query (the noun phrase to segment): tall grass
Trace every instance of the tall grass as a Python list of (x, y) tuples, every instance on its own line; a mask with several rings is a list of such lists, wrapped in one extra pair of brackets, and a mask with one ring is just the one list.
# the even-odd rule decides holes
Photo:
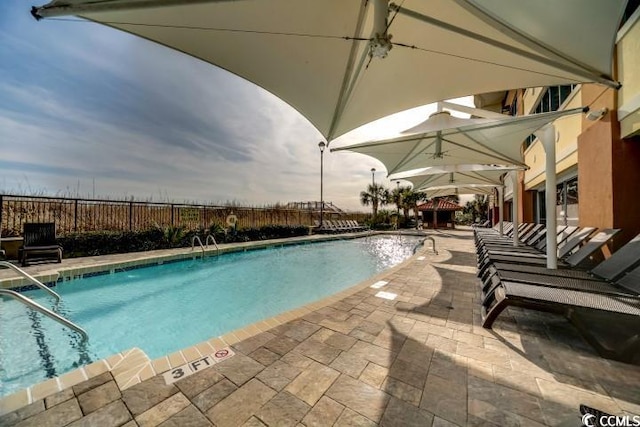
[[(25, 222), (55, 222), (58, 235), (63, 236), (72, 233), (103, 231), (139, 231), (148, 230), (158, 227), (181, 227), (187, 230), (204, 229), (216, 225), (226, 229), (228, 216), (234, 214), (237, 218), (237, 228), (258, 228), (271, 225), (313, 225), (319, 218), (319, 206), (313, 202), (306, 204), (298, 204), (293, 208), (286, 204), (279, 203), (269, 206), (241, 206), (237, 201), (229, 201), (222, 204), (178, 203), (169, 201), (157, 202), (136, 200), (132, 197), (127, 200), (94, 199), (63, 196), (0, 194), (0, 228), (2, 237), (20, 236)], [(324, 213), (326, 218), (353, 219), (362, 222), (368, 215), (363, 213), (345, 213), (327, 206)]]

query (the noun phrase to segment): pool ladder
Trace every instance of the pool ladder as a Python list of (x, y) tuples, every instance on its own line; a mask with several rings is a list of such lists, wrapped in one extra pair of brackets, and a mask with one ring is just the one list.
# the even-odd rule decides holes
[(205, 253), (205, 248), (209, 248), (209, 241), (211, 240), (216, 250), (216, 254), (219, 252), (219, 248), (215, 239), (213, 235), (209, 234), (206, 238), (205, 242), (206, 242), (204, 246), (199, 236), (195, 235), (192, 238), (192, 249), (190, 250), (194, 251), (195, 247), (195, 243), (197, 242), (202, 252), (203, 258)]
[[(29, 298), (15, 291), (7, 289), (0, 289), (0, 294), (12, 298), (29, 307), (35, 310), (79, 334), (82, 338), (81, 342), (83, 343), (87, 341), (89, 337), (85, 330), (67, 319), (41, 305)], [(18, 267), (6, 261), (0, 261), (0, 266), (7, 267), (12, 269), (35, 284), (39, 288), (46, 291), (48, 293), (56, 300), (56, 304), (60, 302), (61, 298), (59, 294), (49, 288), (41, 282)]]

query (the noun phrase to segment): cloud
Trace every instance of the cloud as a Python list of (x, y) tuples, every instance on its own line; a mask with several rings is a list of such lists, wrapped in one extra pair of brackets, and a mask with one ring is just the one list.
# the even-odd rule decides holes
[[(9, 0), (0, 5), (0, 133), (0, 191), (45, 191), (50, 194), (73, 193), (92, 195), (95, 181), (96, 195), (114, 198), (129, 197), (215, 202), (234, 200), (249, 204), (319, 200), (320, 133), (294, 109), (266, 91), (219, 68), (139, 38), (92, 23), (49, 20), (38, 22), (30, 18), (23, 1)], [(386, 179), (383, 165), (374, 159), (354, 153), (331, 153), (326, 149), (324, 156), (325, 199), (343, 208), (362, 210), (357, 195), (371, 180), (371, 167), (377, 168), (376, 181), (392, 185)], [(425, 119), (430, 107), (422, 107), (400, 116), (380, 121), (346, 135), (331, 143), (337, 145), (396, 135)]]

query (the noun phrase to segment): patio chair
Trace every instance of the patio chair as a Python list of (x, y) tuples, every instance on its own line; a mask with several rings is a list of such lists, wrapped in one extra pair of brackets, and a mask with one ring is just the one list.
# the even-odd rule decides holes
[(594, 290), (601, 289), (605, 291), (612, 289), (609, 285), (633, 267), (640, 263), (640, 235), (638, 235), (607, 259), (588, 272), (579, 270), (570, 275), (566, 273), (573, 270), (547, 270), (541, 273), (498, 270), (484, 282), (483, 291), (483, 300), (489, 298), (502, 281), (519, 282), (534, 285), (568, 288), (579, 290)]
[[(521, 242), (519, 246), (500, 244), (496, 245), (488, 244), (483, 245), (481, 252), (482, 254), (501, 255), (509, 255), (513, 253), (519, 254), (522, 253), (539, 253), (546, 248), (546, 229), (541, 229), (535, 236), (525, 243)], [(558, 245), (567, 238), (567, 227), (563, 226), (558, 226), (556, 231)], [(575, 231), (578, 227), (572, 227), (571, 231)]]
[[(547, 255), (541, 251), (546, 247), (546, 238), (543, 243), (537, 247), (538, 251), (526, 250), (518, 251), (517, 247), (513, 251), (508, 250), (489, 252), (484, 253), (478, 256), (478, 277), (482, 277), (487, 274), (490, 265), (497, 263), (504, 263), (529, 264), (546, 266), (547, 262)], [(562, 233), (559, 233), (556, 241), (558, 242), (558, 265), (566, 267), (570, 265), (563, 263), (564, 258), (568, 257), (577, 247), (586, 241), (588, 236), (594, 231), (591, 228), (588, 233), (580, 233), (567, 239)], [(590, 257), (606, 243), (618, 230), (606, 230), (606, 233), (590, 240), (591, 244), (580, 253), (579, 263)]]
[(19, 250), (19, 260), (22, 266), (27, 266), (31, 260), (54, 260), (61, 264), (62, 258), (62, 246), (58, 245), (56, 240), (55, 223), (25, 223), (23, 233), (23, 245)]
[(366, 225), (362, 225), (357, 222), (356, 220), (352, 220), (353, 224), (356, 226), (359, 231), (365, 231), (370, 230), (370, 227)]
[[(516, 271), (543, 274), (547, 272), (567, 271), (571, 272), (570, 268), (577, 268), (579, 264), (589, 257), (611, 239), (614, 235), (618, 233), (620, 229), (606, 229), (596, 234), (591, 240), (586, 241), (596, 228), (593, 227), (585, 227), (572, 235), (563, 245), (558, 252), (559, 263), (557, 267), (561, 270), (551, 269), (547, 269), (540, 265), (532, 265), (529, 263), (530, 259), (523, 260), (521, 257), (513, 257), (519, 259), (521, 263), (511, 262), (498, 262), (490, 264), (480, 277), (484, 281), (497, 271)], [(580, 245), (584, 245), (580, 249), (576, 250)], [(540, 259), (534, 258), (536, 262)], [(546, 260), (543, 260), (546, 265)]]
[(343, 228), (346, 231), (352, 232), (356, 230), (355, 229), (348, 221), (344, 220), (338, 220), (339, 223)]
[[(566, 247), (561, 247), (558, 254), (558, 269), (569, 269), (579, 267), (588, 260), (618, 233), (621, 229), (604, 229), (591, 238), (574, 253), (567, 250), (574, 244), (567, 242)], [(546, 257), (539, 257), (503, 256), (489, 264), (479, 267), (478, 275), (483, 281), (487, 278), (492, 267), (499, 270), (521, 271), (526, 272), (533, 268), (542, 268), (547, 266)]]
[[(640, 361), (640, 267), (636, 267), (615, 283), (587, 281), (576, 281), (571, 288), (563, 288), (506, 281), (501, 281), (489, 298), (482, 302), (482, 322), (484, 328), (491, 328), (497, 317), (508, 307), (512, 306), (541, 311), (560, 313), (568, 317), (586, 339), (602, 356), (626, 362)], [(597, 337), (596, 332), (603, 332)]]
[[(508, 250), (514, 248), (512, 237), (503, 236), (505, 237), (485, 238), (481, 239), (476, 243), (477, 249), (477, 253), (481, 253), (484, 248), (493, 248), (497, 249), (504, 248)], [(543, 224), (533, 224), (532, 226), (523, 231), (520, 237), (521, 246), (526, 245), (531, 246), (542, 240), (542, 238), (547, 234)]]

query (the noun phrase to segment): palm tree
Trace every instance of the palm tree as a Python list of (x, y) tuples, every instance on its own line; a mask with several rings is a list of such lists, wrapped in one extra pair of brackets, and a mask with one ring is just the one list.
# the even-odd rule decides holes
[(409, 209), (413, 210), (416, 223), (419, 221), (419, 216), (418, 203), (424, 201), (428, 200), (426, 193), (421, 192), (408, 188), (403, 194), (403, 209), (407, 215)]
[(406, 204), (404, 200), (405, 199), (405, 195), (412, 191), (411, 187), (409, 186), (404, 187), (400, 186), (392, 190), (390, 195), (389, 202), (395, 204), (398, 210), (402, 209), (405, 220), (408, 216), (408, 212), (410, 208)]
[(489, 199), (487, 195), (474, 194), (474, 199), (467, 202), (462, 212), (470, 216), (473, 222), (477, 217), (481, 221), (485, 220), (488, 215), (488, 203)]
[(360, 194), (360, 199), (361, 203), (365, 206), (372, 205), (373, 217), (375, 218), (378, 211), (378, 208), (380, 205), (389, 204), (390, 194), (389, 190), (380, 184), (368, 184), (366, 191), (362, 191)]

